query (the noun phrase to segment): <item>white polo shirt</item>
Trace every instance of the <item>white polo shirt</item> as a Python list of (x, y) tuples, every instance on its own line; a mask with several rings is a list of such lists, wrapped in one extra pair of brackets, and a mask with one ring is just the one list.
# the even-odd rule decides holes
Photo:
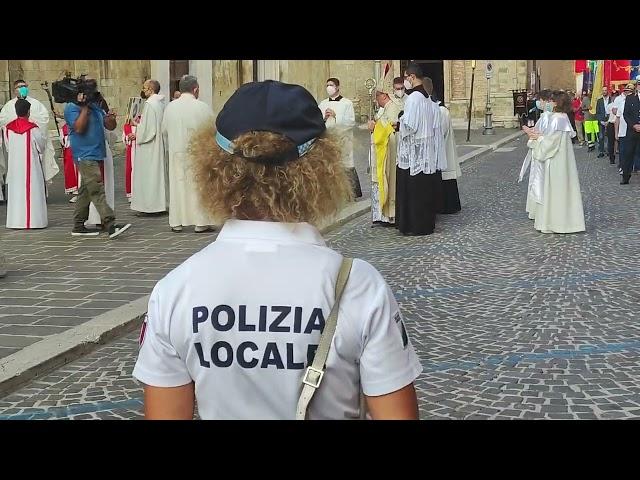
[[(324, 323), (333, 305), (335, 284), (342, 256), (327, 247), (318, 230), (307, 223), (293, 224), (270, 222), (228, 220), (213, 243), (191, 257), (157, 283), (149, 301), (147, 322), (143, 329), (142, 344), (133, 376), (147, 385), (174, 388), (194, 381), (199, 414), (204, 419), (294, 419), (304, 370), (312, 360)], [(365, 261), (355, 259), (341, 302), (337, 327), (327, 362), (325, 375), (309, 409), (310, 419), (334, 419), (357, 418), (359, 413), (359, 384), (367, 396), (378, 396), (396, 391), (413, 382), (423, 369), (407, 335), (397, 303), (390, 289), (378, 271)]]
[(619, 124), (618, 133), (618, 137), (626, 137), (627, 124), (623, 117), (625, 102), (626, 98), (625, 95), (619, 95), (614, 102), (614, 106), (617, 110), (616, 116), (620, 119)]

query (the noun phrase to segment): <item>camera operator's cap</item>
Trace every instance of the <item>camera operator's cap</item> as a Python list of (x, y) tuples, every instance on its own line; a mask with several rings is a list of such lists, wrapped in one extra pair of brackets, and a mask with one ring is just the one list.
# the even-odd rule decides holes
[(625, 90), (633, 91), (635, 88), (635, 84), (631, 83), (629, 83), (624, 87), (624, 91)]
[[(301, 157), (311, 149), (317, 137), (324, 133), (326, 128), (322, 114), (313, 96), (303, 86), (268, 80), (266, 81), (249, 83), (242, 86), (229, 98), (216, 120), (216, 142), (221, 148), (229, 153), (252, 160), (270, 164), (281, 164)], [(291, 140), (296, 146), (295, 151), (285, 153), (276, 159), (272, 157), (266, 158), (246, 157), (241, 150), (237, 150), (232, 141), (242, 134), (253, 131), (262, 131), (280, 134)]]

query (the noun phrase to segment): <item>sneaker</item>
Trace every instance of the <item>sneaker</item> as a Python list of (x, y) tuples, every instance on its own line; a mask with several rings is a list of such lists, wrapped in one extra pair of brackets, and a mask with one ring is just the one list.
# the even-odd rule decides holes
[(597, 158), (601, 158), (605, 156), (605, 154), (603, 153), (599, 153), (597, 156)]
[(618, 169), (618, 174), (621, 175), (623, 174), (623, 169), (621, 168)]
[(73, 195), (69, 201), (69, 203), (76, 203), (77, 201), (77, 195)]
[(77, 236), (94, 237), (98, 236), (100, 232), (97, 230), (88, 229), (84, 226), (80, 227), (78, 227), (73, 229), (71, 233), (72, 236)]
[(110, 227), (108, 231), (110, 240), (111, 239), (115, 238), (118, 236), (123, 233), (131, 227), (131, 224), (115, 224)]
[(181, 233), (183, 231), (182, 226), (177, 226), (175, 227), (171, 227), (171, 231), (175, 233)]
[(210, 226), (195, 226), (194, 231), (196, 233), (200, 233), (211, 232), (215, 230), (214, 227)]

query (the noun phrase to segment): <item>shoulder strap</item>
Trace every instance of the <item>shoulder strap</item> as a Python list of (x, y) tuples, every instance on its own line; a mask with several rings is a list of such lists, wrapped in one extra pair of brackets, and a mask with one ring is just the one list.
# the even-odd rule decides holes
[(296, 420), (306, 420), (307, 410), (316, 389), (319, 387), (323, 377), (327, 359), (336, 328), (340, 301), (351, 270), (353, 259), (344, 257), (342, 261), (335, 288), (335, 302), (328, 318), (325, 323), (324, 329), (321, 335), (319, 345), (316, 351), (312, 364), (307, 368), (303, 377), (302, 391), (297, 405)]

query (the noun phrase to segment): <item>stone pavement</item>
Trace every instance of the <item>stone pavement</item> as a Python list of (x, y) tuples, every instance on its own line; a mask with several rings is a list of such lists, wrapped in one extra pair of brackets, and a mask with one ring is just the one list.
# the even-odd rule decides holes
[[(526, 148), (522, 138), (480, 159), (465, 163), (460, 187), (463, 210), (458, 215), (440, 217), (435, 234), (428, 237), (401, 237), (394, 229), (371, 228), (366, 214), (327, 234), (329, 245), (347, 254), (368, 260), (382, 272), (398, 298), (412, 339), (425, 369), (417, 383), (422, 419), (499, 419), (524, 418), (577, 419), (640, 418), (640, 333), (636, 325), (640, 307), (640, 289), (634, 287), (640, 279), (640, 269), (630, 260), (639, 247), (640, 211), (634, 207), (640, 192), (640, 176), (633, 176), (631, 185), (622, 187), (614, 167), (581, 149), (576, 150), (586, 216), (587, 233), (571, 235), (546, 235), (536, 232), (524, 212), (526, 183), (515, 183)], [(0, 418), (139, 418), (141, 414), (141, 389), (130, 376), (137, 352), (137, 333), (133, 333), (30, 383), (0, 401)]]
[[(74, 204), (69, 204), (64, 192), (62, 172), (57, 175), (49, 189), (49, 228), (42, 230), (8, 230), (4, 227), (6, 216), (6, 203), (0, 204), (0, 254), (6, 258), (8, 275), (0, 280), (0, 358), (13, 354), (25, 347), (52, 335), (60, 333), (149, 293), (159, 279), (191, 255), (215, 239), (215, 233), (195, 234), (188, 229), (179, 235), (168, 230), (168, 216), (135, 217), (130, 210), (124, 194), (124, 161), (122, 155), (115, 155), (116, 213), (118, 221), (134, 223), (132, 229), (117, 240), (109, 240), (105, 237), (93, 238), (75, 238), (70, 236)], [(370, 183), (366, 180), (368, 136), (366, 131), (356, 130), (354, 156), (365, 199), (370, 195)], [(503, 136), (495, 135), (496, 140), (515, 131), (505, 129)]]

